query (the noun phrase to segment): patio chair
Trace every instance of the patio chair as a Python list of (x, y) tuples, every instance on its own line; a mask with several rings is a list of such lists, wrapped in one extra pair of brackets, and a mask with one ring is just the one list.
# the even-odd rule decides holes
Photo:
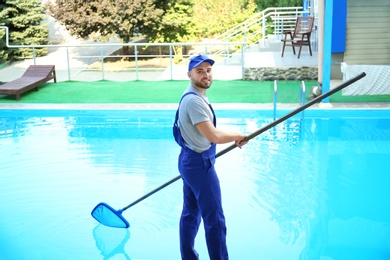
[(281, 41), (283, 42), (282, 52), (281, 56), (283, 57), (285, 49), (285, 46), (292, 46), (293, 51), (294, 55), (296, 54), (295, 49), (295, 47), (299, 47), (298, 59), (300, 58), (301, 50), (302, 50), (302, 46), (308, 46), (309, 48), (310, 55), (312, 56), (311, 42), (310, 43), (311, 34), (314, 22), (314, 17), (308, 16), (301, 16), (297, 18), (294, 31), (283, 31), (284, 37)]
[(20, 95), (34, 88), (37, 92), (40, 85), (52, 79), (56, 82), (56, 78), (55, 67), (54, 65), (31, 65), (20, 78), (6, 83), (0, 86), (0, 94), (11, 95), (16, 95), (16, 100), (20, 100)]

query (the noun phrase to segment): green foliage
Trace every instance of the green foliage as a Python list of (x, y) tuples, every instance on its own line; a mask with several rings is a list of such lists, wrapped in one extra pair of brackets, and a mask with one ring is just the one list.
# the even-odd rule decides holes
[(180, 42), (197, 41), (203, 38), (208, 38), (223, 32), (253, 15), (256, 9), (256, 6), (253, 0), (227, 0), (223, 1), (207, 0), (130, 0), (102, 0), (80, 1), (67, 1), (57, 0), (52, 4), (47, 5), (51, 15), (61, 23), (74, 35), (84, 38), (96, 34), (102, 37), (110, 37), (114, 35), (118, 36), (123, 42), (128, 42), (140, 35), (145, 37), (152, 42)]
[(302, 0), (254, 0), (257, 6), (259, 11), (265, 10), (266, 8), (275, 7), (285, 7), (298, 6), (302, 6)]
[(8, 56), (8, 54), (5, 50), (6, 45), (5, 42), (6, 41), (1, 40), (5, 38), (5, 30), (0, 30), (0, 64), (4, 64), (7, 60)]
[(193, 8), (194, 16), (194, 22), (197, 26), (197, 31), (200, 38), (209, 38), (222, 33), (240, 23), (244, 21), (255, 13), (256, 6), (253, 1), (241, 0), (227, 0), (223, 1), (205, 0), (196, 0)]
[(187, 0), (182, 1), (178, 1), (170, 5), (163, 17), (160, 25), (156, 29), (155, 33), (149, 36), (149, 40), (156, 42), (184, 42), (188, 41), (194, 37), (195, 30), (194, 32), (195, 25), (192, 18), (193, 14), (192, 5), (193, 7), (193, 1)]
[(54, 4), (48, 4), (48, 8), (52, 16), (65, 26), (70, 32), (73, 35), (83, 38), (96, 34), (102, 37), (108, 37), (116, 35), (125, 42), (130, 42), (132, 38), (142, 35), (150, 35), (161, 22), (164, 12), (161, 7), (167, 6), (166, 1), (159, 1), (159, 6), (154, 3), (158, 1), (148, 0), (102, 0), (80, 1), (66, 1), (56, 0)]
[[(97, 41), (107, 39), (115, 35), (125, 42), (129, 42), (139, 36), (147, 37), (150, 42), (188, 42), (211, 38), (224, 32), (251, 17), (255, 12), (269, 7), (298, 6), (302, 5), (302, 0), (226, 0), (222, 1), (208, 0), (77, 0), (71, 1), (55, 0), (52, 4), (49, 0), (47, 7), (54, 18), (68, 29), (72, 35), (84, 38), (94, 36)], [(46, 44), (48, 33), (45, 25), (40, 24), (44, 18), (45, 9), (41, 4), (41, 0), (9, 0), (0, 2), (0, 25), (9, 26), (10, 35), (10, 43), (16, 45)], [(6, 59), (8, 54), (13, 60), (17, 57), (32, 57), (32, 50), (22, 49), (9, 49), (5, 48), (4, 33), (0, 31), (0, 62)], [(47, 49), (35, 49), (35, 55), (41, 56), (46, 54)], [(243, 41), (242, 36), (237, 36), (230, 41)]]
[[(302, 4), (302, 0), (226, 0), (222, 1), (208, 0), (77, 0), (68, 1), (57, 0), (48, 2), (47, 7), (51, 15), (68, 29), (72, 35), (82, 38), (93, 37), (97, 40), (104, 40), (114, 36), (118, 37), (124, 42), (129, 42), (139, 36), (147, 38), (151, 42), (192, 42), (215, 37), (244, 21), (255, 14), (255, 12), (269, 7), (298, 6)], [(41, 23), (44, 18), (45, 7), (41, 6), (41, 0), (9, 0), (0, 2), (0, 25), (8, 26), (10, 34), (10, 43), (14, 45), (38, 45), (47, 43), (48, 30)], [(33, 53), (28, 49), (9, 49), (5, 48), (4, 33), (0, 29), (0, 63), (7, 58), (7, 54), (12, 59), (27, 57), (31, 57)], [(243, 39), (243, 34), (233, 36), (229, 41), (252, 41), (249, 36), (256, 30), (261, 29), (252, 27), (246, 31), (247, 38)], [(34, 56), (46, 55), (47, 49), (34, 49)], [(185, 47), (173, 50), (177, 54), (185, 53)], [(253, 34), (256, 39), (260, 36)], [(129, 51), (124, 48), (125, 54)]]
[[(10, 36), (9, 40), (11, 45), (42, 45), (47, 44), (48, 31), (45, 24), (41, 24), (45, 17), (44, 13), (45, 9), (41, 4), (41, 0), (7, 0), (0, 7), (0, 25), (7, 26), (9, 29)], [(0, 50), (4, 53), (3, 60), (8, 57), (11, 60), (29, 58), (33, 55), (42, 56), (47, 54), (47, 48), (37, 48), (34, 52), (30, 49), (24, 48), (6, 48), (5, 45), (4, 33), (0, 35)]]

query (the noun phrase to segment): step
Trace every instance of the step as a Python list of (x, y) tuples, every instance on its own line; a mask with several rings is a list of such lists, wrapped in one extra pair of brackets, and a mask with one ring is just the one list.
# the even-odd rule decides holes
[(276, 52), (281, 51), (281, 47), (282, 47), (280, 40), (279, 42), (269, 42), (264, 45), (266, 46), (262, 46), (262, 44), (253, 44), (249, 46), (248, 47), (246, 51), (247, 52)]

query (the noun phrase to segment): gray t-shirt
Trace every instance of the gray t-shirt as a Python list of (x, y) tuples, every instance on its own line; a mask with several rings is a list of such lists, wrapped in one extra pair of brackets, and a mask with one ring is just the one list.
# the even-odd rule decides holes
[(181, 134), (184, 140), (187, 147), (192, 150), (199, 153), (209, 149), (211, 145), (207, 138), (202, 135), (195, 125), (201, 122), (209, 121), (213, 122), (213, 114), (208, 104), (208, 98), (199, 92), (195, 87), (189, 86), (184, 92), (183, 94), (190, 92), (194, 92), (199, 95), (192, 94), (186, 95), (182, 100), (179, 107), (178, 125), (179, 125)]

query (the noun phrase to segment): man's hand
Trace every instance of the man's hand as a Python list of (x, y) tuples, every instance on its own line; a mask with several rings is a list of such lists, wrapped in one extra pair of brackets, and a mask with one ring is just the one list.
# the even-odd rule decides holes
[(240, 140), (236, 140), (235, 142), (236, 146), (240, 148), (248, 143), (247, 139), (246, 141), (247, 136), (244, 137), (244, 138)]

